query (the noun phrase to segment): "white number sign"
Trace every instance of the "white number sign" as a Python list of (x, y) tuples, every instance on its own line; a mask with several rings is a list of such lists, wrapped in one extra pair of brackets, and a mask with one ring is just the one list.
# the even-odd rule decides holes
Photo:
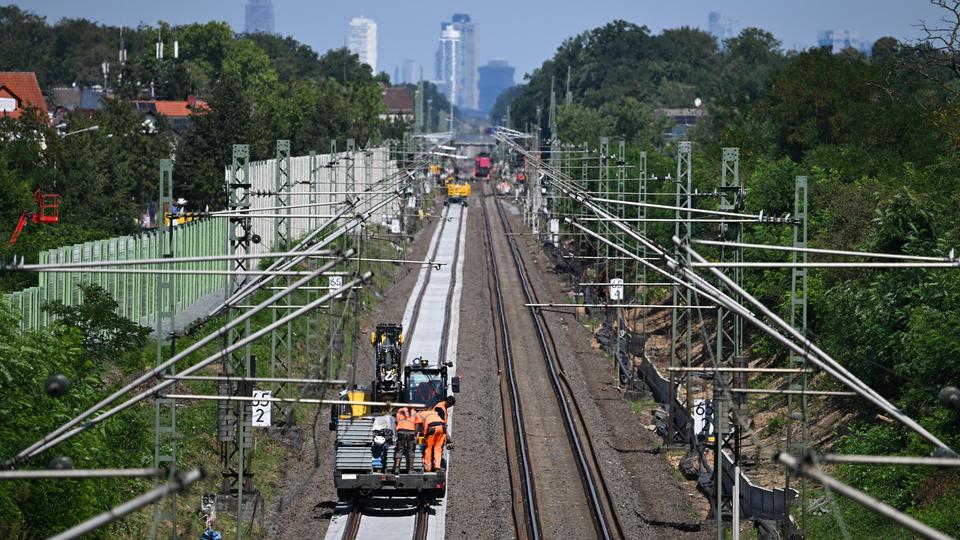
[[(328, 278), (329, 280), (328, 287), (330, 290), (334, 290), (338, 289), (343, 286), (343, 276), (329, 276)], [(335, 298), (340, 298), (343, 296), (342, 293), (335, 296)]]
[(693, 413), (694, 423), (694, 433), (698, 435), (703, 434), (708, 435), (713, 434), (714, 430), (713, 423), (713, 405), (711, 400), (696, 399)]
[(614, 278), (610, 279), (611, 286), (609, 287), (610, 299), (616, 301), (622, 301), (624, 288), (623, 286), (624, 280), (620, 278)]
[[(252, 401), (252, 426), (257, 427), (267, 427), (271, 426), (271, 416), (272, 402), (267, 399), (262, 401)], [(252, 397), (256, 399), (271, 398), (271, 391), (254, 390)]]
[(390, 225), (390, 230), (392, 234), (401, 234), (401, 223), (399, 218), (392, 218)]

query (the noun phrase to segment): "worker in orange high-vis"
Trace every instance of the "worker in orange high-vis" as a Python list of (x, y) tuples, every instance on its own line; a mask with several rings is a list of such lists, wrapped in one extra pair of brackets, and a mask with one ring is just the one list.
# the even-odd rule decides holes
[(415, 408), (409, 407), (402, 407), (397, 410), (395, 414), (397, 434), (397, 442), (394, 449), (394, 460), (392, 474), (399, 474), (399, 467), (402, 455), (405, 460), (406, 468), (406, 472), (410, 472), (414, 467), (414, 459), (416, 441), (417, 425), (417, 412)]
[(423, 464), (424, 472), (433, 472), (441, 468), (443, 447), (446, 441), (446, 421), (442, 419), (435, 409), (429, 409), (422, 412), (418, 415), (420, 433), (423, 435), (425, 446), (423, 454)]
[(456, 400), (454, 396), (448, 396), (437, 403), (434, 407), (434, 409), (444, 421), (449, 423), (448, 407), (454, 407)]

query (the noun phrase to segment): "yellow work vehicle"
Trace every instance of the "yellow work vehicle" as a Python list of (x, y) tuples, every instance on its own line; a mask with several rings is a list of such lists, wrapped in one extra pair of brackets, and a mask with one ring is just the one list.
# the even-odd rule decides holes
[(467, 206), (467, 200), (471, 192), (471, 188), (470, 184), (466, 182), (460, 183), (454, 181), (446, 183), (447, 197), (444, 203), (445, 206), (458, 203), (465, 207)]

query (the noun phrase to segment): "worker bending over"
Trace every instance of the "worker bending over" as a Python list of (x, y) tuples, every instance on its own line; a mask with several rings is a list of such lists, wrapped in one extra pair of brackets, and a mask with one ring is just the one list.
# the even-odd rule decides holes
[(409, 407), (402, 407), (397, 410), (395, 414), (397, 434), (397, 440), (394, 452), (393, 474), (399, 474), (399, 467), (402, 455), (405, 460), (405, 472), (409, 473), (413, 468), (413, 458), (416, 441), (417, 423), (417, 412), (415, 408)]
[(456, 403), (454, 396), (448, 396), (433, 408), (420, 412), (417, 417), (418, 421), (418, 432), (423, 435), (425, 444), (423, 455), (424, 472), (432, 472), (442, 468), (443, 447), (448, 443), (452, 444), (452, 440), (447, 439), (447, 428), (449, 416), (448, 408)]

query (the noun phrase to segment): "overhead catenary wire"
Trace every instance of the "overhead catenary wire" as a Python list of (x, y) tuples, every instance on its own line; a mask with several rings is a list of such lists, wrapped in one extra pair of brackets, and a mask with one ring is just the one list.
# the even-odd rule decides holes
[(822, 485), (830, 491), (837, 493), (858, 503), (862, 506), (892, 521), (925, 538), (933, 540), (950, 540), (950, 536), (934, 529), (905, 513), (899, 511), (892, 507), (827, 475), (814, 463), (810, 463), (787, 453), (779, 453), (776, 458), (778, 462), (794, 473), (804, 476)]
[(164, 498), (172, 494), (180, 491), (202, 479), (204, 475), (200, 469), (195, 469), (186, 473), (176, 474), (165, 484), (147, 492), (60, 533), (53, 536), (49, 540), (70, 540), (78, 538)]
[[(259, 338), (309, 312), (318, 306), (347, 291), (354, 285), (368, 281), (372, 277), (372, 273), (368, 272), (362, 276), (347, 283), (342, 287), (309, 303), (296, 311), (278, 319), (274, 322), (240, 340), (236, 341), (220, 351), (191, 366), (180, 373), (182, 375), (189, 375), (243, 347)], [(88, 421), (78, 428), (66, 432), (35, 449), (30, 455), (34, 455), (58, 444), (102, 422), (120, 412), (152, 396), (158, 396), (160, 391), (176, 382), (170, 379), (163, 381), (105, 412)]]
[(886, 253), (840, 250), (817, 248), (801, 248), (790, 246), (709, 240), (705, 239), (694, 239), (690, 242), (696, 245), (705, 245), (723, 247), (731, 247), (751, 249), (779, 251), (845, 256), (894, 259), (935, 262), (948, 262), (956, 260), (949, 257), (919, 256), (913, 255)]
[[(304, 285), (334, 266), (344, 259), (340, 258), (318, 268), (309, 275), (292, 284), (287, 288), (278, 292), (260, 304), (259, 307), (242, 313), (218, 329), (199, 340), (156, 367), (142, 374), (132, 381), (65, 423), (61, 426), (17, 454), (12, 460), (8, 460), (4, 465), (11, 466), (16, 465), (19, 461), (36, 454), (38, 449), (56, 437), (82, 422), (94, 414), (144, 383), (156, 378), (162, 377), (166, 370), (188, 356), (215, 340), (221, 339), (233, 328), (243, 323), (251, 318), (264, 307), (272, 304), (292, 293), (300, 286)], [(343, 253), (343, 257), (351, 255), (354, 250), (350, 249)], [(189, 375), (189, 373), (181, 373), (180, 375)]]
[[(739, 302), (731, 298), (689, 269), (685, 268), (655, 244), (641, 237), (615, 217), (591, 202), (593, 197), (572, 187), (549, 167), (541, 163), (542, 171), (555, 180), (558, 185), (570, 198), (595, 212), (636, 240), (662, 255), (667, 265), (674, 271), (686, 276), (689, 280), (681, 280), (651, 264), (651, 268), (679, 281), (709, 297), (741, 315), (782, 343), (820, 367), (833, 377), (890, 414), (935, 445), (952, 452), (942, 441), (901, 411), (811, 342), (716, 268), (708, 269), (729, 287), (760, 310), (767, 317), (815, 354), (812, 354), (765, 323)], [(567, 217), (566, 221), (626, 254), (633, 255), (626, 249), (609, 241)], [(678, 237), (672, 240), (698, 262), (707, 262), (689, 246), (681, 246)]]
[[(320, 241), (315, 242), (315, 238), (328, 228), (344, 217), (349, 210), (356, 208), (357, 201), (347, 201), (347, 206), (324, 223), (316, 228), (296, 245), (293, 251), (302, 251), (302, 254), (287, 261), (275, 260), (266, 270), (270, 272), (287, 270), (305, 259), (305, 255), (320, 251), (324, 247), (328, 245), (368, 219), (373, 213), (400, 196), (401, 190), (384, 192), (393, 196), (373, 206), (366, 214), (358, 214), (331, 232)], [(240, 288), (222, 303), (209, 312), (209, 317), (218, 314), (231, 305), (238, 302), (262, 286), (273, 280), (272, 275), (266, 273), (266, 277), (242, 284)], [(412, 176), (407, 170), (401, 169), (369, 187), (358, 195), (367, 195), (376, 187), (389, 182), (399, 183), (408, 181)], [(424, 165), (426, 161), (422, 159), (412, 164), (414, 168)], [(405, 174), (408, 178), (399, 180)]]

